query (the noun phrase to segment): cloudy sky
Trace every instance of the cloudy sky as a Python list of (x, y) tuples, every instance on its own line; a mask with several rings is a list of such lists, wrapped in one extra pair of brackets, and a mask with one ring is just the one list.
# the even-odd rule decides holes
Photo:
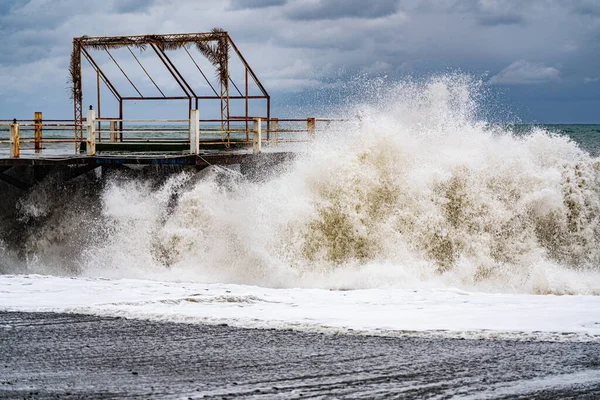
[[(72, 110), (66, 83), (72, 37), (81, 36), (198, 32), (220, 27), (228, 31), (272, 96), (275, 112), (295, 104), (327, 98), (326, 93), (352, 77), (386, 77), (389, 81), (460, 71), (482, 79), (501, 104), (525, 122), (554, 123), (600, 123), (600, 0), (211, 0), (0, 0), (0, 118), (29, 117), (36, 110), (42, 110), (47, 118), (70, 118)], [(133, 60), (124, 63), (134, 80), (143, 78), (143, 72), (134, 68)], [(168, 78), (161, 77), (159, 83), (169, 88)], [(84, 90), (96, 90), (84, 82)]]

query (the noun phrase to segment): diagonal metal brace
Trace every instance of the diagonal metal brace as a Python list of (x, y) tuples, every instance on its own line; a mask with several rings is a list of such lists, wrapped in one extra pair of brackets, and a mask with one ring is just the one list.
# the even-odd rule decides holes
[(26, 183), (9, 175), (6, 175), (4, 172), (10, 169), (12, 167), (1, 167), (0, 170), (0, 180), (5, 182), (11, 185), (24, 191), (28, 191), (29, 187)]
[(70, 167), (69, 172), (65, 178), (67, 179), (65, 180), (71, 180), (76, 178), (82, 175), (92, 171), (97, 168), (101, 166), (97, 164), (88, 164), (90, 165), (86, 165), (79, 167), (71, 168)]

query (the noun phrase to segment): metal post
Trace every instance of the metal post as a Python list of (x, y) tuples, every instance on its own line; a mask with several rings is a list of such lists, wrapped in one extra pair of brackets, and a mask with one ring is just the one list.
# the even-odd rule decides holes
[(110, 121), (110, 141), (114, 143), (117, 142), (117, 137), (118, 125), (117, 121)]
[(95, 110), (91, 109), (87, 111), (87, 118), (86, 122), (87, 128), (87, 156), (96, 156), (96, 126), (95, 122), (96, 118), (96, 114)]
[(16, 118), (10, 126), (10, 156), (13, 158), (19, 158), (20, 154), (20, 125), (16, 123)]
[[(97, 117), (101, 119), (101, 79), (100, 72), (98, 69), (97, 74), (97, 108), (98, 112)], [(101, 121), (98, 121), (97, 124), (98, 136), (99, 142), (102, 142), (102, 140)]]
[(274, 133), (275, 139), (275, 146), (278, 147), (279, 132), (278, 129), (278, 118), (273, 118), (271, 122), (272, 122), (272, 129)]
[(253, 154), (257, 154), (261, 152), (261, 118), (255, 118), (253, 124)]
[(315, 136), (315, 125), (316, 119), (314, 118), (307, 118), (307, 128), (310, 140), (314, 140)]
[(270, 138), (270, 127), (271, 115), (270, 108), (271, 110), (270, 101), (270, 96), (267, 96), (267, 100), (266, 98), (267, 104), (267, 140), (271, 139)]
[(248, 99), (249, 91), (248, 72), (248, 68), (246, 68), (245, 71), (245, 119), (246, 137), (246, 141), (250, 140), (249, 139), (248, 135), (249, 121), (249, 97)]
[(35, 152), (37, 153), (41, 153), (42, 149), (42, 112), (35, 112), (34, 115), (35, 126), (34, 139), (35, 145), (34, 143)]
[(124, 100), (120, 99), (119, 104), (119, 139), (122, 143), (123, 139), (123, 101)]
[(74, 108), (74, 127), (75, 153), (79, 152), (80, 140), (82, 139), (83, 133), (83, 106), (82, 99), (83, 101), (82, 86), (82, 75), (81, 54), (83, 49), (80, 38), (73, 38), (73, 47), (71, 71), (73, 83), (72, 92)]
[(199, 154), (199, 145), (200, 141), (199, 126), (199, 110), (190, 110), (189, 132), (190, 146), (190, 154)]

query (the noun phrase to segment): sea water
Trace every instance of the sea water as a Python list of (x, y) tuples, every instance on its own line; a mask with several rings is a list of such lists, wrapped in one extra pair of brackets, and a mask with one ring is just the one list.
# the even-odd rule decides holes
[[(591, 125), (508, 125), (489, 122), (480, 98), (481, 84), (466, 76), (442, 76), (419, 82), (405, 81), (381, 91), (366, 103), (354, 104), (349, 113), (361, 119), (332, 125), (284, 171), (260, 171), (264, 179), (252, 182), (234, 170), (212, 167), (196, 175), (183, 172), (161, 181), (141, 179), (118, 173), (107, 179), (100, 191), (93, 182), (81, 182), (79, 187), (60, 187), (50, 179), (19, 200), (14, 210), (5, 210), (0, 268), (4, 273), (70, 276), (88, 279), (140, 279), (164, 282), (188, 282), (204, 285), (253, 285), (264, 288), (304, 288), (308, 297), (315, 296), (309, 290), (374, 290), (373, 299), (380, 289), (403, 296), (411, 291), (444, 290), (502, 295), (514, 310), (531, 302), (539, 295), (583, 295), (585, 305), (595, 304), (600, 286), (600, 127)], [(589, 312), (576, 325), (583, 329), (600, 326), (600, 313)]]

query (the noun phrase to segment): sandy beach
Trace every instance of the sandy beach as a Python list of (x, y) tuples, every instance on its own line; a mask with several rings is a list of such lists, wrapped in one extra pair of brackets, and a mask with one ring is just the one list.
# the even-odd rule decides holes
[(414, 398), (537, 398), (541, 399), (594, 398), (600, 394), (600, 345), (594, 343), (408, 338), (392, 338), (357, 335), (337, 335), (275, 330), (246, 329), (196, 324), (164, 323), (73, 314), (2, 312), (0, 318), (0, 398), (78, 399), (161, 398), (385, 398), (393, 397)]

